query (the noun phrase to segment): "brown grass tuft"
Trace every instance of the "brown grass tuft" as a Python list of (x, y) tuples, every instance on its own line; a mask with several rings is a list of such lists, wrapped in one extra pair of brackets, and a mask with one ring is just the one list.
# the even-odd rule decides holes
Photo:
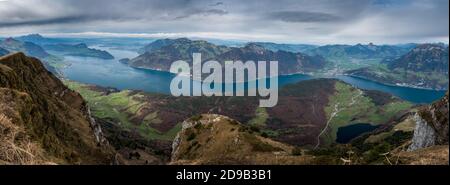
[(42, 164), (45, 162), (42, 160), (42, 149), (39, 144), (30, 141), (25, 133), (24, 129), (17, 125), (13, 124), (11, 120), (6, 116), (0, 112), (0, 160), (8, 164), (16, 164), (29, 165)]

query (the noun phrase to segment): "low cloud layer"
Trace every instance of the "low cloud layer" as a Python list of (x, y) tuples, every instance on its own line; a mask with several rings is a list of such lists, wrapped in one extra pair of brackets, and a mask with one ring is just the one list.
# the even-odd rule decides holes
[(369, 42), (380, 43), (433, 42), (448, 42), (449, 32), (449, 0), (283, 0), (279, 1), (265, 0), (256, 0), (240, 1), (236, 0), (220, 1), (194, 0), (60, 0), (0, 0), (0, 36), (17, 35), (31, 33), (40, 33), (52, 35), (90, 35), (145, 36), (165, 35), (214, 38), (221, 39), (255, 40), (264, 41), (325, 44), (330, 43), (365, 43)]

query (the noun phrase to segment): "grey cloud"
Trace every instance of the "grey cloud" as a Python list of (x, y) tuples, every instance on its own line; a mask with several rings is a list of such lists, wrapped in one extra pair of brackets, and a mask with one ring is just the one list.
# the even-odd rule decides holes
[[(225, 10), (211, 7), (210, 1), (204, 0), (125, 0), (127, 1), (119, 0), (63, 0), (59, 1), (37, 0), (30, 0), (34, 3), (18, 3), (6, 1), (5, 3), (10, 5), (8, 12), (0, 12), (0, 27), (16, 26), (37, 25), (75, 23), (87, 23), (100, 20), (111, 21), (142, 20), (152, 21), (153, 20), (175, 20), (197, 16), (225, 15), (229, 13)], [(41, 15), (38, 11), (40, 7), (50, 8), (54, 15)], [(224, 5), (221, 1), (214, 4), (214, 6)], [(65, 8), (72, 10), (67, 12)]]
[(449, 33), (448, 25), (449, 1), (445, 0), (282, 0), (278, 1), (268, 0), (212, 0), (67, 0), (9, 0), (0, 2), (0, 34), (17, 34), (17, 30), (30, 33), (39, 32), (43, 33), (80, 32), (150, 33), (168, 33), (213, 32), (248, 35), (280, 36), (289, 41), (307, 39), (331, 42), (340, 40), (349, 41), (364, 39), (377, 42), (393, 41), (395, 39), (408, 41), (423, 40), (433, 37), (448, 37)]
[(12, 22), (0, 22), (0, 27), (5, 27), (24, 26), (45, 25), (50, 24), (59, 24), (64, 23), (64, 24), (81, 22), (89, 20), (92, 20), (92, 18), (84, 16), (70, 16), (66, 17), (61, 17), (45, 19), (29, 20), (18, 21)]
[(175, 17), (176, 20), (181, 19), (182, 19), (197, 15), (203, 16), (218, 15), (223, 15), (228, 14), (228, 12), (224, 10), (220, 9), (211, 9), (203, 10), (195, 9), (197, 10), (192, 10), (187, 12), (183, 15)]
[(324, 22), (337, 21), (341, 20), (341, 18), (335, 15), (330, 14), (326, 13), (317, 12), (299, 11), (282, 11), (278, 12), (269, 13), (268, 18), (275, 20), (279, 20), (287, 22)]
[(208, 5), (211, 6), (217, 6), (224, 5), (224, 3), (222, 2), (218, 2), (216, 3)]

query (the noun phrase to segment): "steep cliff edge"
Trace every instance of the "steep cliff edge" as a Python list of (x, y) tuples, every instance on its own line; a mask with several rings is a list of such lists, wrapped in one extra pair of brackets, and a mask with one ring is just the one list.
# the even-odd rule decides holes
[(0, 131), (0, 139), (5, 140), (0, 145), (0, 163), (11, 164), (41, 164), (45, 163), (68, 164), (109, 164), (113, 162), (115, 153), (103, 136), (100, 126), (91, 118), (89, 109), (82, 97), (77, 93), (69, 89), (57, 78), (47, 71), (38, 59), (28, 57), (21, 53), (15, 53), (0, 58)]
[[(449, 93), (447, 92), (445, 96), (440, 100), (428, 106), (421, 107), (414, 116), (410, 116), (415, 124), (414, 132), (412, 140), (403, 144), (404, 145), (392, 151), (391, 152), (396, 159), (400, 164), (423, 165), (449, 165), (449, 140), (448, 99)], [(407, 146), (407, 151), (403, 149)]]
[(445, 96), (440, 100), (436, 102), (429, 106), (422, 107), (415, 116), (416, 126), (412, 143), (409, 147), (407, 151), (411, 151), (436, 145), (449, 145), (449, 124), (448, 115), (449, 111), (448, 98), (449, 93), (447, 92)]

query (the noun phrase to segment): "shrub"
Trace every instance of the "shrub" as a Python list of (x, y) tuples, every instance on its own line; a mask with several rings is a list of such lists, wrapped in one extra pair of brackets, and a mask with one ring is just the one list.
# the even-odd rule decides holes
[(384, 158), (381, 154), (385, 153), (391, 150), (391, 145), (385, 142), (375, 146), (375, 147), (367, 152), (364, 157), (365, 161), (369, 163), (372, 162), (383, 160), (384, 160)]

